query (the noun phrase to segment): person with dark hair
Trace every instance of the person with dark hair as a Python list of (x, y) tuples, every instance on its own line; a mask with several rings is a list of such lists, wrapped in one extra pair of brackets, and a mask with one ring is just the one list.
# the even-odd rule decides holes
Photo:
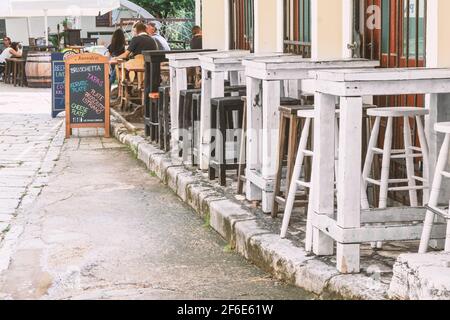
[(115, 57), (119, 56), (125, 52), (126, 42), (125, 35), (122, 29), (120, 28), (115, 30), (112, 36), (111, 44), (108, 47), (108, 52), (111, 57)]
[(125, 52), (115, 58), (120, 59), (126, 59), (130, 57), (142, 54), (142, 51), (151, 51), (158, 50), (158, 45), (155, 40), (151, 36), (147, 34), (146, 29), (147, 31), (147, 26), (141, 22), (137, 22), (134, 26), (133, 31), (134, 29), (135, 37), (131, 41), (129, 47), (125, 51)]
[(202, 36), (202, 31), (201, 27), (196, 25), (192, 29), (192, 34), (193, 36), (190, 45), (192, 50), (196, 50), (203, 49)]
[[(119, 56), (125, 52), (126, 42), (125, 35), (122, 29), (120, 28), (115, 30), (112, 36), (111, 44), (106, 48), (108, 49), (107, 53), (110, 57), (114, 58)], [(116, 69), (114, 65), (111, 65), (110, 72), (110, 85), (112, 85), (116, 80), (117, 75), (116, 73)]]

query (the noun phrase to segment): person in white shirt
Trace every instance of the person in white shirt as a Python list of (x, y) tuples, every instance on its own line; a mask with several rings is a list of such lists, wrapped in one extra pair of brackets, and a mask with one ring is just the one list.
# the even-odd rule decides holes
[(171, 49), (167, 41), (164, 37), (160, 35), (158, 31), (158, 27), (156, 23), (152, 22), (150, 22), (147, 26), (147, 33), (156, 40), (157, 43), (160, 50), (168, 51), (172, 50)]
[(19, 44), (17, 43), (12, 43), (10, 38), (6, 36), (3, 40), (3, 41), (5, 48), (1, 53), (0, 56), (0, 78), (3, 75), (5, 67), (6, 59), (15, 58), (20, 58), (22, 55), (21, 51), (19, 48)]

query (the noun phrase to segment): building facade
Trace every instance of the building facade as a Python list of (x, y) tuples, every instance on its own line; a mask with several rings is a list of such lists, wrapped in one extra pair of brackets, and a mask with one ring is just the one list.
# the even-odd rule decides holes
[(316, 59), (327, 58), (340, 58), (359, 57), (380, 60), (383, 67), (414, 67), (418, 66), (437, 67), (450, 67), (450, 40), (446, 39), (446, 34), (450, 29), (450, 20), (444, 17), (450, 8), (450, 2), (446, 0), (203, 0), (196, 3), (201, 9), (197, 10), (203, 27), (205, 47), (221, 49), (249, 49), (255, 52), (292, 52)]

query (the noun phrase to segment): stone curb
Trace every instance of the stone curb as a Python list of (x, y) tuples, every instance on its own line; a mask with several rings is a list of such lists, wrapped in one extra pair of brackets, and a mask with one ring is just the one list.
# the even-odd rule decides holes
[(170, 188), (199, 215), (217, 232), (228, 242), (231, 248), (262, 269), (278, 279), (297, 286), (324, 298), (336, 298), (370, 300), (386, 300), (389, 286), (362, 274), (354, 275), (340, 275), (335, 268), (316, 257), (309, 257), (304, 249), (296, 246), (290, 241), (282, 239), (277, 235), (266, 229), (260, 227), (255, 216), (232, 199), (228, 199), (225, 195), (202, 178), (200, 174), (187, 169), (180, 163), (173, 160), (166, 154), (149, 143), (142, 137), (130, 134), (122, 123), (111, 122), (112, 130), (116, 139), (128, 146), (145, 166)]

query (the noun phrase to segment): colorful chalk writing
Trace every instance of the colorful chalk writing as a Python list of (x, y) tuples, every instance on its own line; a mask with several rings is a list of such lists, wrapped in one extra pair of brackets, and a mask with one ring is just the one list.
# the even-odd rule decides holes
[(82, 102), (97, 113), (97, 114), (101, 114), (105, 109), (104, 103), (101, 101), (105, 99), (104, 98), (103, 96), (97, 93), (92, 88), (91, 92), (86, 92), (84, 98), (83, 96)]
[(84, 106), (74, 103), (72, 103), (71, 106), (71, 110), (73, 115), (82, 118), (86, 116), (88, 112), (88, 108)]
[(93, 74), (89, 73), (88, 74), (88, 80), (89, 80), (93, 83), (99, 85), (97, 86), (103, 87), (104, 83), (105, 82), (100, 79), (100, 78)]
[(70, 86), (71, 91), (77, 93), (84, 92), (87, 90), (88, 86), (88, 82), (85, 80), (81, 81), (79, 81), (71, 83)]

